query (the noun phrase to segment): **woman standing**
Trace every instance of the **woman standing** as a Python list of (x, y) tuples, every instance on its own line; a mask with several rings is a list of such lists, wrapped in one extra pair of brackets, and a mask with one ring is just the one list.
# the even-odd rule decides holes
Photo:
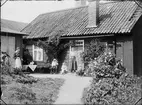
[(22, 67), (20, 55), (20, 48), (18, 46), (14, 54), (15, 62), (15, 68), (18, 69), (22, 69)]
[(76, 57), (74, 56), (72, 57), (71, 66), (71, 72), (76, 72), (77, 68), (77, 64)]

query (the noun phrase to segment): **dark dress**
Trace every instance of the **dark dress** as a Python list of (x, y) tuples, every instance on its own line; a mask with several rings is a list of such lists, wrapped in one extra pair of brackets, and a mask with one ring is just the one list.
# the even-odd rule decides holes
[(71, 72), (75, 72), (77, 69), (77, 62), (75, 57), (73, 57), (71, 61)]

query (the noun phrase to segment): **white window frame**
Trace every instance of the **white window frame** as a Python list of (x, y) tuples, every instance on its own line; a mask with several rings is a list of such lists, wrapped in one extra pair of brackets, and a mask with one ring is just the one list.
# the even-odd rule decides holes
[[(82, 46), (83, 48), (83, 52), (84, 50), (84, 40), (77, 40), (73, 41), (75, 42), (75, 46)], [(70, 46), (70, 51), (72, 51), (72, 46)], [(82, 42), (80, 43), (76, 43), (77, 42)]]
[[(75, 46), (82, 46), (83, 47), (82, 51), (84, 52), (84, 40), (77, 40), (73, 41), (75, 42)], [(73, 55), (71, 54), (72, 52), (72, 46), (70, 46), (70, 55)], [(80, 43), (76, 43), (77, 42), (82, 42)]]
[[(33, 45), (32, 44), (33, 54), (33, 60), (36, 61), (43, 61), (43, 49), (37, 46)], [(38, 53), (37, 52), (37, 56), (35, 60), (35, 51), (40, 52), (41, 52), (41, 57), (40, 58), (42, 59), (38, 59), (39, 57)], [(35, 47), (36, 47), (36, 48), (35, 49)]]

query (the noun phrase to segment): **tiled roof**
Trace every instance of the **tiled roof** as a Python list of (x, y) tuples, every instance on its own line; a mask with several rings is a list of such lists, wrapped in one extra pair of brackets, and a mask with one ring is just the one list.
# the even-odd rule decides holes
[(26, 23), (18, 22), (4, 19), (1, 19), (1, 32), (13, 33), (18, 34), (27, 34), (23, 32), (19, 32), (28, 24)]
[(130, 32), (137, 21), (142, 14), (142, 10), (138, 8), (138, 7), (134, 2), (130, 1), (127, 1), (123, 2), (112, 2), (108, 3), (100, 4), (99, 17), (99, 25), (95, 28), (86, 28), (86, 27), (88, 24), (88, 10), (87, 12), (88, 6), (81, 7), (77, 8), (59, 11), (43, 14), (40, 15), (22, 30), (22, 32), (25, 32), (30, 35), (26, 37), (29, 38), (42, 38), (47, 37), (53, 35), (62, 34), (62, 36), (89, 35), (107, 34), (122, 33), (128, 33)]
[(14, 30), (7, 28), (1, 27), (1, 32), (9, 33), (22, 35), (28, 35), (26, 33)]
[(10, 20), (2, 19), (1, 20), (1, 27), (8, 28), (13, 30), (20, 31), (29, 24), (27, 23), (19, 22)]

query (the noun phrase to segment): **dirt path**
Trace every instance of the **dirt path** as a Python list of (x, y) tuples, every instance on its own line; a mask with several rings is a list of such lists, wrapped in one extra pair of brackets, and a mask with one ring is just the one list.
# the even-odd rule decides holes
[(64, 84), (61, 88), (59, 93), (58, 98), (54, 104), (82, 104), (81, 100), (83, 91), (83, 89), (89, 85), (90, 83), (91, 78), (89, 77), (83, 77), (77, 76), (73, 74), (59, 75), (50, 75), (46, 74), (48, 75), (38, 75), (40, 76), (33, 75), (36, 77), (44, 77), (59, 78), (63, 78), (65, 79), (65, 83)]

